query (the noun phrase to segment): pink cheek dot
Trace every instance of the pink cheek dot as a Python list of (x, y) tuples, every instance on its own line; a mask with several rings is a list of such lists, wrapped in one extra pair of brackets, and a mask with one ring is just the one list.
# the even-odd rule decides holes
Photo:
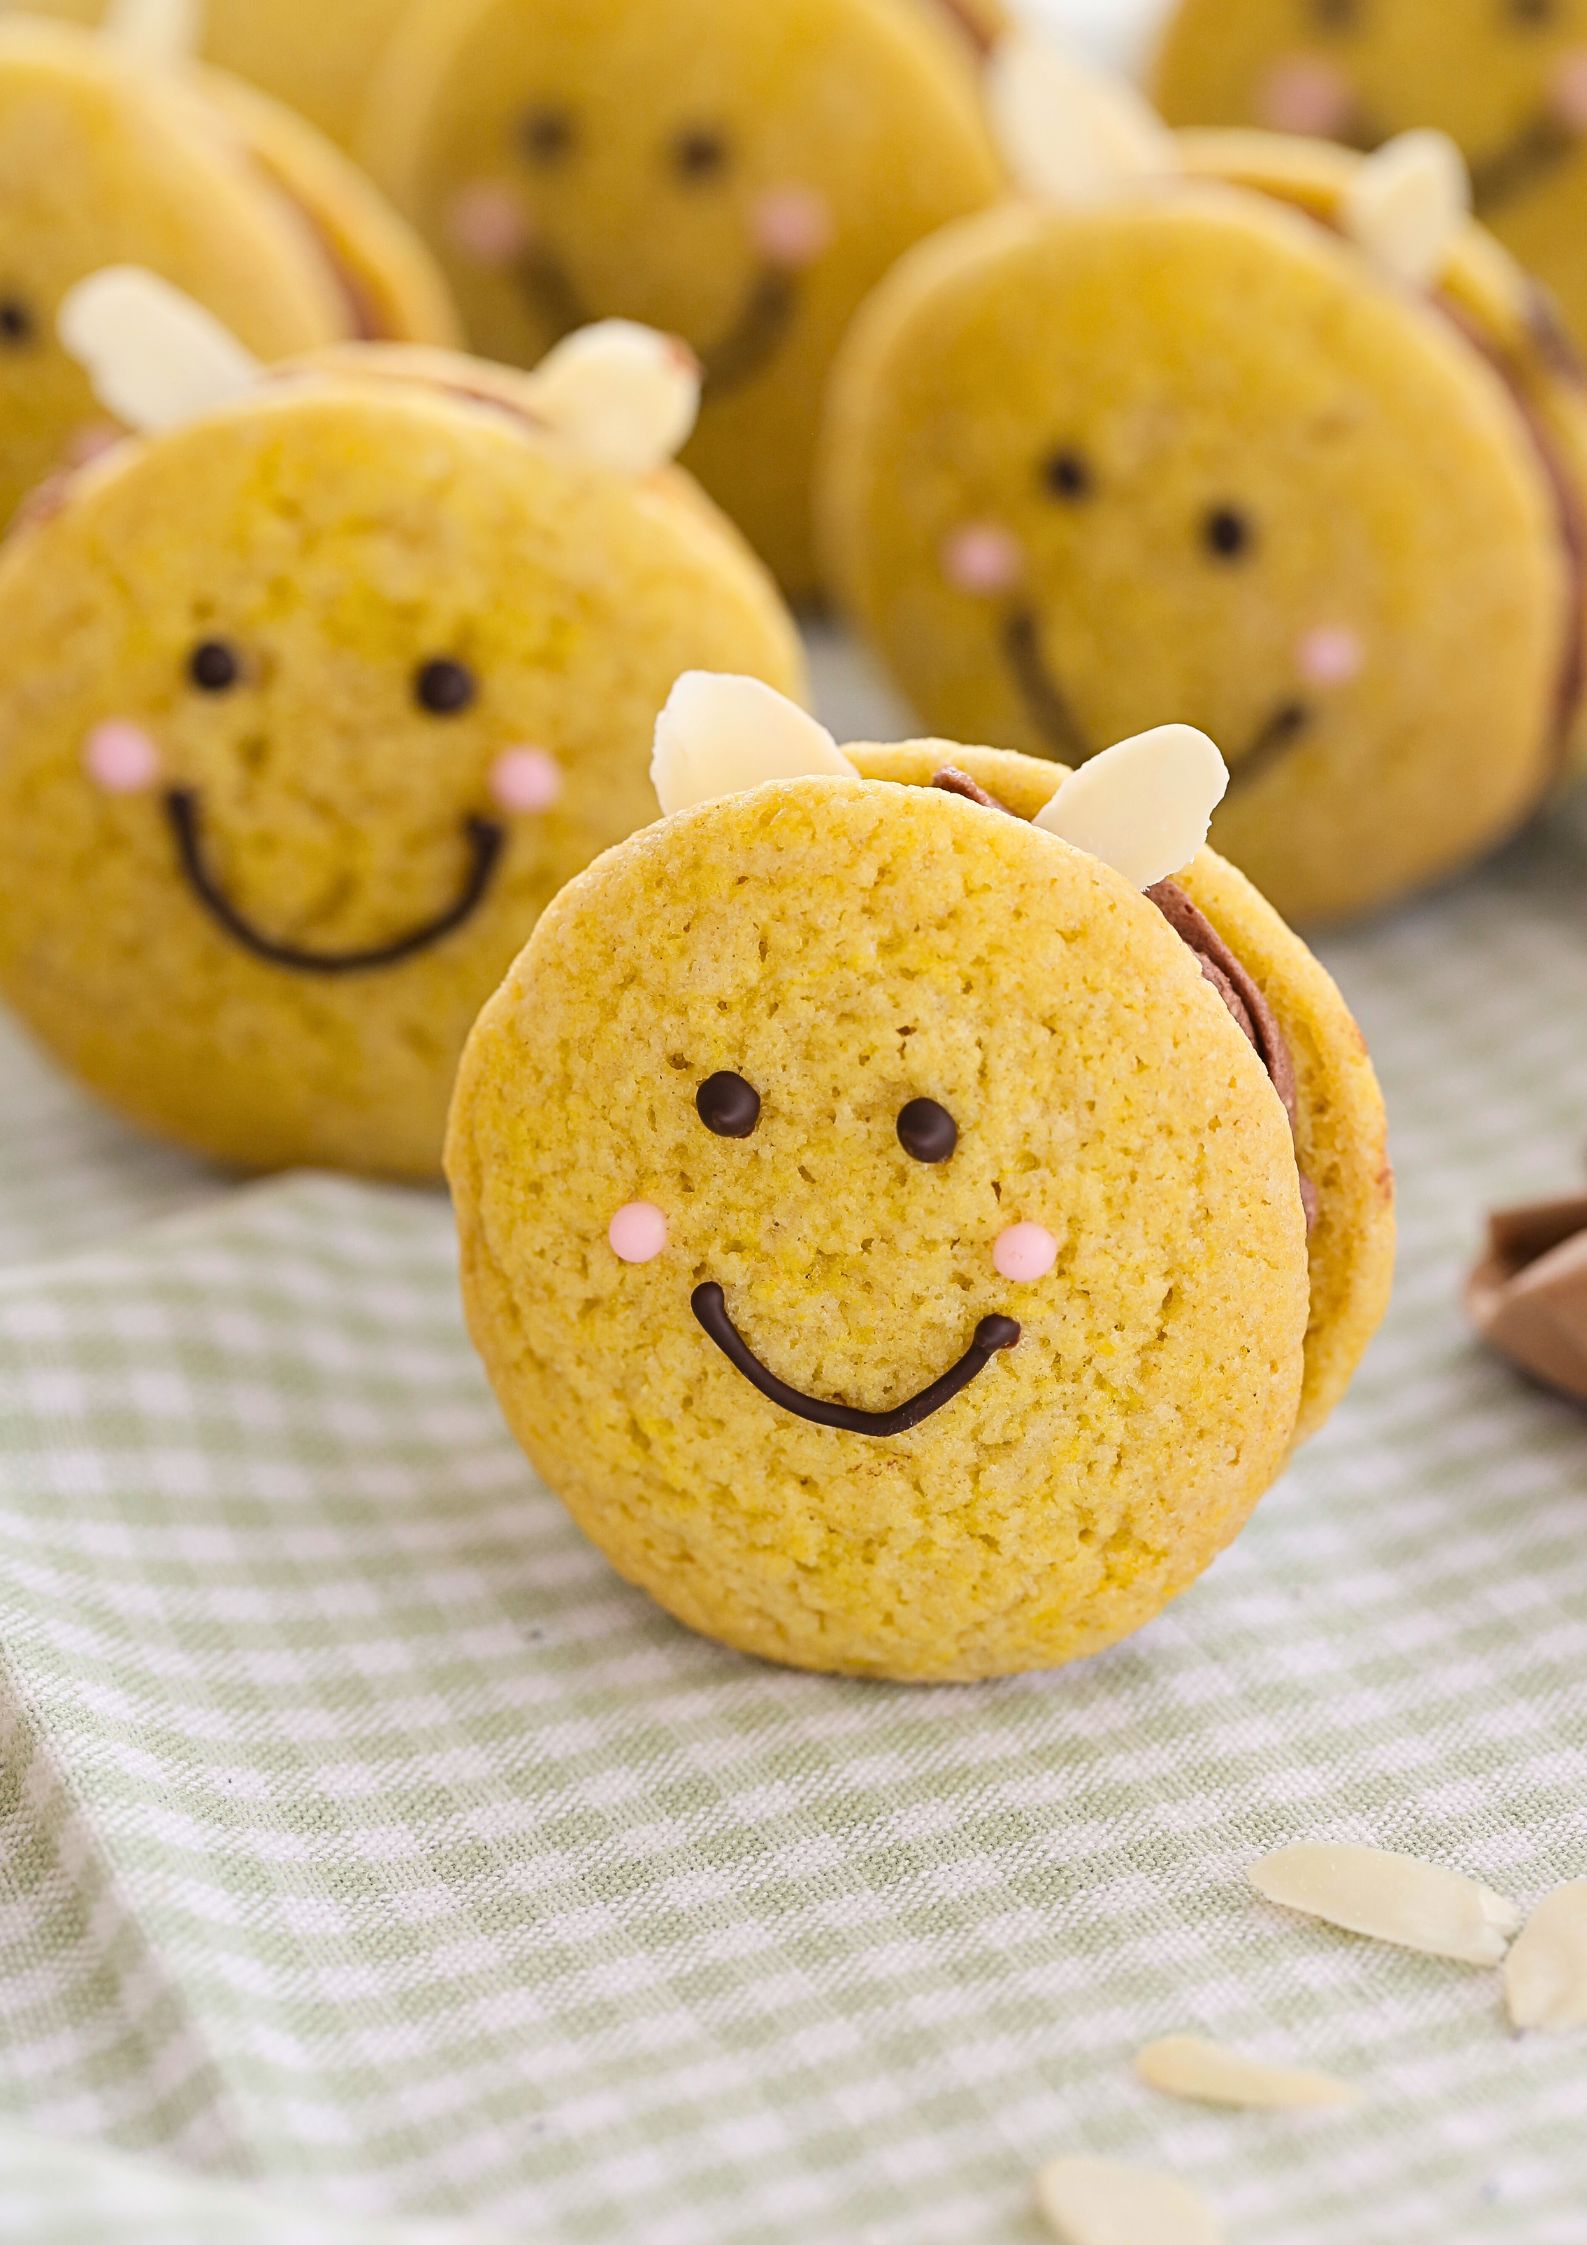
[(1350, 84), (1342, 72), (1325, 61), (1295, 56), (1276, 64), (1258, 94), (1258, 120), (1272, 129), (1293, 134), (1327, 138), (1340, 134), (1349, 123), (1355, 106)]
[(563, 792), (563, 774), (552, 754), (538, 747), (521, 746), (503, 753), (492, 767), (489, 783), (491, 794), (499, 807), (510, 814), (537, 814), (551, 810)]
[(1365, 650), (1357, 634), (1345, 628), (1321, 628), (1305, 636), (1297, 648), (1297, 662), (1301, 675), (1311, 683), (1321, 687), (1350, 685), (1360, 674), (1365, 664)]
[(969, 524), (956, 529), (943, 543), (941, 561), (944, 577), (955, 589), (979, 597), (994, 597), (1013, 588), (1023, 575), (1023, 554), (1018, 541), (1008, 532), (991, 524)]
[(1022, 1284), (1035, 1283), (1048, 1276), (1056, 1265), (1059, 1250), (1058, 1241), (1046, 1228), (1032, 1223), (1021, 1223), (1010, 1228), (1001, 1235), (994, 1249), (994, 1263), (999, 1275), (1012, 1282)]
[(89, 734), (84, 750), (84, 765), (90, 780), (110, 794), (124, 795), (137, 793), (152, 787), (159, 777), (160, 761), (156, 744), (146, 732), (128, 721), (112, 720), (98, 726)]
[(814, 264), (830, 246), (834, 231), (833, 215), (827, 201), (814, 191), (797, 185), (769, 191), (758, 200), (752, 213), (751, 230), (756, 247), (772, 265), (788, 270), (799, 270)]
[(508, 268), (525, 254), (532, 239), (529, 221), (510, 190), (485, 180), (464, 187), (454, 198), (447, 213), (447, 231), (456, 249), (478, 266), (492, 271)]
[(1577, 49), (1563, 57), (1555, 73), (1551, 88), (1552, 103), (1557, 116), (1573, 130), (1587, 132), (1587, 49)]
[(95, 421), (79, 425), (67, 438), (63, 456), (69, 466), (75, 469), (87, 467), (113, 450), (123, 441), (124, 431), (115, 424), (107, 421)]
[(655, 1260), (667, 1249), (669, 1233), (668, 1221), (662, 1210), (647, 1202), (636, 1202), (619, 1209), (611, 1220), (608, 1237), (613, 1253), (627, 1265), (645, 1265)]

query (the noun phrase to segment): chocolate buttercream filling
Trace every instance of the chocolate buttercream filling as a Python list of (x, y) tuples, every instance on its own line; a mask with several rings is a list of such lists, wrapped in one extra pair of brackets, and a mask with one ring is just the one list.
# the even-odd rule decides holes
[[(1292, 1051), (1276, 1014), (1257, 981), (1181, 886), (1167, 880), (1144, 892), (1196, 958), (1204, 977), (1221, 998), (1234, 1021), (1262, 1061), (1287, 1116), (1298, 1151), (1300, 1115), (1299, 1081)], [(932, 785), (939, 790), (1014, 817), (1020, 816), (964, 772), (950, 766), (936, 773)], [(1301, 1170), (1300, 1181), (1309, 1230), (1314, 1227), (1319, 1210), (1315, 1187)]]

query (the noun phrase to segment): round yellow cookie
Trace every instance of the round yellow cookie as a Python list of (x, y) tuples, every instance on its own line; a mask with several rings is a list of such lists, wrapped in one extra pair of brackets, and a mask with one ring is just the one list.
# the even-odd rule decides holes
[(416, 238), (349, 163), (301, 121), (237, 82), (189, 68), (155, 66), (88, 32), (16, 18), (0, 23), (0, 527), (26, 494), (60, 465), (87, 456), (105, 437), (105, 420), (82, 373), (55, 337), (59, 306), (75, 283), (107, 266), (128, 262), (152, 268), (215, 313), (255, 354), (269, 361), (357, 335), (444, 343), (454, 332), (445, 286)]
[[(264, 89), (342, 145), (351, 146), (378, 57), (410, 0), (201, 0), (201, 50), (205, 58)], [(11, 0), (11, 11), (96, 25), (106, 16), (105, 0)]]
[(974, 57), (965, 40), (920, 0), (694, 0), (639, 7), (625, 0), (419, 0), (390, 51), (371, 107), (367, 149), (372, 167), (446, 262), (475, 345), (501, 361), (531, 364), (567, 329), (616, 313), (685, 337), (706, 369), (706, 410), (685, 462), (740, 524), (795, 597), (816, 590), (809, 520), (810, 472), (824, 382), (836, 347), (864, 295), (909, 245), (995, 196), (1000, 172), (981, 123)]
[(1526, 280), (1481, 229), (1464, 230), (1434, 291), (1410, 286), (1343, 234), (1344, 209), (1361, 160), (1327, 146), (1245, 135), (1189, 137), (1179, 152), (1190, 176), (1128, 188), (1087, 209), (1013, 205), (949, 230), (904, 261), (868, 305), (836, 374), (821, 486), (830, 567), (854, 615), (929, 724), (952, 734), (990, 735), (1066, 763), (1163, 719), (1186, 717), (1221, 743), (1235, 777), (1213, 839), (1291, 919), (1328, 920), (1384, 905), (1473, 861), (1523, 820), (1583, 749), (1587, 404), (1576, 368)]
[(255, 393), (157, 439), (127, 444), (76, 479), (10, 540), (0, 560), (9, 652), (0, 681), (0, 989), (42, 1042), (92, 1089), (134, 1122), (227, 1163), (257, 1169), (309, 1164), (404, 1177), (436, 1174), (453, 1071), (471, 1021), (549, 900), (571, 875), (654, 812), (645, 776), (655, 716), (682, 668), (728, 663), (798, 692), (798, 640), (768, 578), (694, 486), (675, 471), (629, 476), (542, 424), (525, 381), (461, 359), (367, 346), (284, 371)]
[(1520, 260), (1550, 283), (1578, 337), (1587, 343), (1587, 0), (1298, 0), (1181, 0), (1162, 43), (1155, 76), (1158, 101), (1171, 123), (1195, 126), (1256, 126), (1335, 139), (1368, 150), (1409, 128), (1432, 125), (1455, 138), (1471, 164), (1478, 212)]
[[(1068, 1663), (1137, 1630), (1209, 1565), (1341, 1390), (1384, 1301), (1392, 1234), (1381, 1105), (1359, 1038), (1322, 971), (1230, 869), (1204, 857), (1189, 876), (1203, 910), (1267, 982), (1303, 1079), (1294, 1125), (1251, 1038), (1164, 910), (1107, 865), (1027, 821), (1056, 789), (1052, 766), (943, 744), (848, 751), (855, 776), (790, 777), (676, 815), (605, 856), (559, 898), (474, 1032), (458, 1083), (449, 1148), (470, 1325), (512, 1427), (542, 1475), (617, 1568), (690, 1626), (750, 1653), (804, 1668), (915, 1681), (969, 1680)], [(1312, 1163), (1318, 1220), (1309, 1254), (1299, 1164)], [(929, 784), (951, 764), (996, 804)]]

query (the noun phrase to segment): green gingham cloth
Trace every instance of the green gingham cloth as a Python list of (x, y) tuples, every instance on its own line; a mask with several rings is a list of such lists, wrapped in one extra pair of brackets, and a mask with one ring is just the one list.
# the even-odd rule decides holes
[[(1209, 1578), (1138, 1639), (1080, 1670), (971, 1690), (918, 1692), (779, 1674), (691, 1638), (610, 1575), (508, 1441), (463, 1334), (444, 1201), (310, 1176), (241, 1187), (136, 1143), (8, 1050), (0, 1078), (0, 2245), (967, 2245), (1035, 2245), (1032, 2171), (1069, 2152), (1176, 2170), (1204, 2189), (1238, 2245), (1574, 2245), (1587, 2241), (1587, 2039), (1512, 2039), (1496, 1976), (1351, 1941), (1260, 1904), (1244, 1881), (1254, 1856), (1301, 1837), (1367, 1840), (1463, 1867), (1526, 1903), (1587, 1870), (1587, 1418), (1526, 1388), (1467, 1338), (1457, 1288), (1489, 1202), (1573, 1182), (1587, 1135), (1587, 820), (1565, 816), (1458, 890), (1330, 949), (1376, 1047), (1395, 1113), (1407, 1235), (1397, 1308), (1349, 1403)], [(1187, 2029), (1358, 2078), (1366, 2103), (1319, 2117), (1216, 2115), (1154, 2099), (1130, 2072), (1142, 2040)], [(826, 663), (829, 710), (846, 733), (897, 729), (846, 664)]]

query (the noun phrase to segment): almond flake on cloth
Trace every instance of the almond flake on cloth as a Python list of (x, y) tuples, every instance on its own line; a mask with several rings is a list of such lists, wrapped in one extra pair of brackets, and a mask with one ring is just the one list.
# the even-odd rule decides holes
[(1490, 1221), (1488, 1251), (1471, 1277), (1467, 1302), (1475, 1325), (1486, 1341), (1529, 1376), (1579, 1401), (1587, 1402), (1587, 1194), (1498, 1212)]
[(1184, 2100), (1246, 2110), (1296, 2110), (1342, 2106), (1356, 2102), (1360, 2093), (1352, 2085), (1325, 2073), (1267, 2063), (1194, 2035), (1176, 2035), (1155, 2040), (1139, 2051), (1135, 2068), (1140, 2079), (1155, 2091)]
[(1520, 2031), (1564, 2032), (1587, 2026), (1587, 1879), (1558, 1888), (1535, 1911), (1509, 1953), (1506, 1965), (1506, 1993), (1512, 2023)]
[(1043, 2215), (1061, 2245), (1225, 2245), (1225, 2230), (1203, 2198), (1175, 2177), (1141, 2171), (1090, 2158), (1070, 2158), (1053, 2163), (1037, 2178), (1037, 2200)]
[(1248, 1877), (1263, 1898), (1350, 1932), (1424, 1954), (1485, 1967), (1503, 1963), (1510, 1941), (1522, 1924), (1522, 1912), (1513, 1902), (1457, 1872), (1410, 1857), (1350, 1844), (1305, 1844), (1287, 1847), (1253, 1865)]

